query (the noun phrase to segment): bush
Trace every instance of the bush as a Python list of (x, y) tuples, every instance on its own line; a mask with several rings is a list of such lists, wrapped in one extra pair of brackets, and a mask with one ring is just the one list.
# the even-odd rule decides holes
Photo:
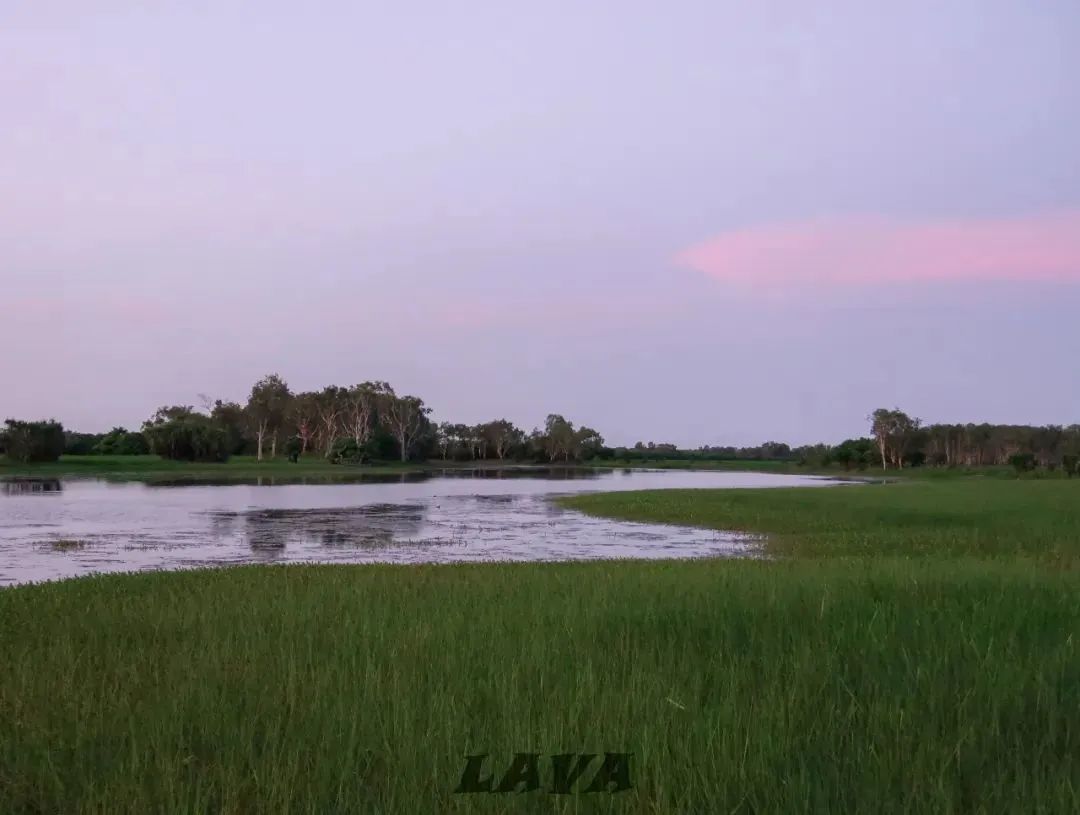
[(145, 436), (139, 432), (130, 432), (120, 426), (110, 431), (102, 437), (95, 447), (94, 452), (103, 455), (144, 455), (150, 452), (150, 448)]
[(143, 435), (151, 451), (166, 459), (199, 462), (225, 462), (229, 457), (229, 440), (227, 432), (207, 416), (196, 414), (190, 414), (166, 421), (151, 422), (144, 426)]
[(3, 434), (3, 448), (8, 458), (19, 463), (56, 462), (65, 449), (65, 436), (62, 424), (53, 420), (30, 422), (8, 419)]
[(1031, 453), (1019, 453), (1010, 457), (1009, 462), (1016, 470), (1018, 474), (1032, 471), (1036, 469), (1037, 463), (1035, 456)]
[(365, 447), (358, 445), (353, 438), (340, 438), (333, 443), (328, 457), (333, 464), (364, 464), (370, 459)]
[(1063, 456), (1062, 464), (1062, 468), (1068, 477), (1072, 477), (1075, 475), (1080, 475), (1080, 456), (1071, 454), (1067, 454)]
[(65, 447), (63, 453), (65, 455), (89, 455), (94, 453), (97, 445), (102, 437), (96, 434), (82, 433), (67, 431), (65, 434)]

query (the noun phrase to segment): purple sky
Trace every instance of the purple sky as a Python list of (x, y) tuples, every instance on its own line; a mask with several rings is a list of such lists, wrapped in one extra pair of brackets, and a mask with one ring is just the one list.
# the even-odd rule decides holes
[(241, 400), (259, 375), (276, 370), (297, 390), (378, 378), (426, 398), (438, 419), (473, 422), (505, 416), (530, 429), (552, 411), (595, 427), (613, 444), (652, 439), (683, 444), (835, 440), (862, 433), (872, 408), (898, 405), (930, 421), (1080, 422), (1080, 12), (1077, 0), (821, 0), (638, 2), (294, 2), (38, 0), (5, 9), (0, 36), (0, 415), (53, 416), (80, 430), (137, 425), (162, 403), (196, 403), (196, 393)]

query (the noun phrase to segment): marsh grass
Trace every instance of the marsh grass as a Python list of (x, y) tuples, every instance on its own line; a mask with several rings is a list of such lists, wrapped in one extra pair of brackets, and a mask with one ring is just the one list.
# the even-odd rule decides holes
[[(1080, 578), (1027, 562), (883, 558), (869, 561), (685, 562), (422, 566), (258, 567), (90, 578), (0, 591), (0, 812), (194, 813), (461, 812), (1073, 812), (1080, 809)], [(514, 752), (565, 752), (633, 752), (633, 791), (612, 795), (453, 795), (467, 753), (489, 752), (503, 770)]]
[[(781, 490), (694, 490), (585, 495), (565, 499), (570, 507), (635, 520), (677, 522), (763, 534), (775, 559), (510, 565), (256, 567), (100, 577), (0, 590), (0, 813), (368, 813), (501, 812), (750, 813), (1077, 812), (1080, 804), (1080, 483), (973, 480)], [(501, 771), (514, 753), (606, 752), (633, 752), (633, 791), (612, 795), (453, 795), (467, 754), (487, 752)]]
[(631, 521), (676, 523), (766, 535), (766, 548), (773, 554), (805, 556), (921, 556), (1032, 557), (1073, 567), (1080, 556), (1080, 480), (1006, 480), (973, 478), (932, 482), (850, 485), (827, 489), (809, 488), (717, 490), (662, 490), (579, 495), (559, 500), (562, 505), (577, 510)]
[(85, 541), (76, 539), (55, 539), (48, 542), (48, 545), (52, 550), (61, 552), (66, 551), (81, 551), (88, 545)]

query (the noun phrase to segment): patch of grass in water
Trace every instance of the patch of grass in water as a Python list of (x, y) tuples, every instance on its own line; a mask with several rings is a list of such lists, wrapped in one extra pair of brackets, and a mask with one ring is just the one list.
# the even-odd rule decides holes
[(75, 539), (56, 539), (49, 542), (49, 547), (54, 551), (61, 552), (80, 551), (85, 549), (88, 545), (86, 541)]

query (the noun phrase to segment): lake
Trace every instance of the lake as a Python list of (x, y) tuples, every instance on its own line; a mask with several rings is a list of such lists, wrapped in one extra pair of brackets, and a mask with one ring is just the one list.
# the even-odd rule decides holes
[(829, 479), (774, 474), (694, 471), (542, 469), (503, 469), (370, 477), (348, 483), (308, 483), (154, 484), (83, 479), (0, 481), (0, 586), (97, 573), (251, 563), (327, 563), (581, 560), (603, 558), (685, 558), (746, 556), (755, 552), (752, 540), (737, 533), (615, 521), (590, 517), (555, 506), (551, 497), (584, 492), (674, 488), (749, 488), (829, 485)]

